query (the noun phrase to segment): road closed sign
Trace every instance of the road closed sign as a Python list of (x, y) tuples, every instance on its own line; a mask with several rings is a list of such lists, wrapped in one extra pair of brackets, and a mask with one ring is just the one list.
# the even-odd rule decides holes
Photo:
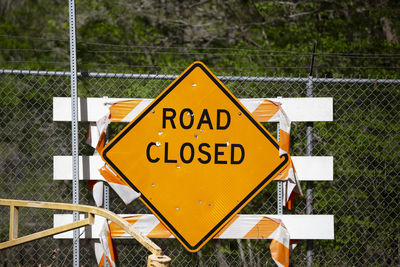
[(190, 66), (174, 81), (140, 114), (121, 131), (104, 149), (101, 154), (104, 161), (135, 190), (141, 193), (141, 199), (146, 205), (182, 244), (190, 251), (197, 251), (221, 229), (236, 214), (270, 182), (288, 163), (288, 155), (279, 156), (279, 147), (277, 142), (266, 130), (243, 106), (240, 102), (202, 62), (195, 62)]

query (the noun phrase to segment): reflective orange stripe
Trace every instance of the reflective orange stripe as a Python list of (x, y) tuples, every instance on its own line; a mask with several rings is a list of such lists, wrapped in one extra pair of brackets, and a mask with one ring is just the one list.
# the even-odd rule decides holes
[(171, 236), (172, 235), (168, 230), (163, 224), (159, 223), (154, 229), (147, 234), (148, 237), (151, 238), (167, 238)]
[(126, 232), (123, 229), (113, 222), (111, 222), (110, 224), (109, 222), (109, 227), (113, 237), (120, 237)]
[(245, 238), (267, 238), (276, 230), (279, 225), (280, 224), (268, 218), (263, 217), (257, 225), (252, 228), (244, 237)]
[(267, 122), (277, 113), (279, 109), (279, 105), (271, 101), (265, 100), (252, 112), (252, 114), (258, 121), (263, 122)]
[(288, 153), (289, 151), (290, 138), (290, 134), (285, 131), (284, 131), (280, 129), (279, 132), (279, 147), (283, 150)]
[(103, 177), (107, 180), (107, 182), (124, 185), (128, 186), (127, 185), (122, 179), (115, 175), (109, 170), (105, 167), (104, 166), (100, 168), (99, 171)]
[(235, 215), (220, 231), (216, 233), (216, 236), (215, 234), (214, 238), (218, 238), (225, 230), (231, 226), (234, 221), (236, 221), (236, 220), (238, 217), (238, 215)]
[(106, 257), (110, 266), (115, 266), (115, 262), (114, 247), (112, 241), (111, 234), (107, 229), (107, 238), (109, 250), (110, 255), (111, 259), (108, 257)]
[(278, 241), (274, 239), (271, 242), (270, 247), (271, 255), (273, 259), (277, 261), (284, 266), (287, 267), (289, 266), (289, 248), (288, 248)]
[(105, 266), (104, 255), (105, 254), (103, 254), (99, 263), (98, 262), (99, 267), (101, 267)]
[(104, 132), (102, 132), (100, 136), (99, 140), (96, 146), (96, 151), (100, 154), (104, 147), (106, 142), (106, 133)]
[(114, 104), (108, 109), (110, 109), (111, 119), (114, 121), (120, 121), (126, 117), (142, 100), (138, 99), (133, 100), (121, 101)]
[[(120, 237), (125, 234), (125, 231), (119, 226), (113, 222), (110, 222), (109, 224), (110, 232), (111, 232), (113, 237)], [(130, 223), (131, 224), (133, 224), (137, 222), (141, 216), (140, 215), (138, 216), (124, 217), (123, 219)]]

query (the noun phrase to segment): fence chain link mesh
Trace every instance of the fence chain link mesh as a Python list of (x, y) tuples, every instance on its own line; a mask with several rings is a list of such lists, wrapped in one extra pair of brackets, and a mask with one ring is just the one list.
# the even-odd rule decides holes
[[(400, 262), (400, 211), (399, 207), (400, 143), (400, 80), (319, 79), (314, 77), (314, 97), (334, 97), (334, 122), (314, 122), (313, 137), (313, 155), (318, 156), (334, 156), (334, 182), (314, 182), (314, 214), (335, 214), (335, 240), (314, 240), (314, 266), (398, 266)], [(72, 181), (53, 181), (53, 155), (71, 155), (71, 122), (52, 122), (52, 97), (69, 97), (70, 87), (69, 75), (63, 73), (16, 71), (10, 72), (0, 71), (1, 120), (0, 153), (0, 193), (2, 198), (72, 203)], [(157, 239), (156, 243), (172, 258), (172, 266), (269, 266), (274, 265), (270, 255), (268, 240), (212, 240), (198, 253), (189, 253), (175, 240)], [(78, 90), (79, 97), (120, 97), (155, 98), (172, 80), (172, 76), (134, 76), (102, 75), (94, 73), (83, 73), (79, 75)], [(5, 266), (72, 266), (72, 240), (48, 238), (0, 251), (0, 265)], [(262, 98), (267, 97), (306, 97), (307, 78), (270, 78), (241, 77), (236, 80), (221, 80), (238, 97)], [(53, 219), (54, 211), (22, 208), (20, 212), (20, 236), (52, 227)], [(148, 251), (133, 240), (115, 240), (120, 266), (145, 266)], [(276, 186), (269, 186), (243, 209), (242, 213), (267, 214), (276, 214)], [(306, 123), (292, 123), (291, 155), (301, 156), (306, 154)], [(116, 213), (149, 213), (148, 209), (138, 200), (127, 206), (111, 191), (110, 209)], [(92, 240), (82, 239), (80, 245), (80, 260), (82, 266), (96, 266)], [(306, 242), (301, 239), (290, 257), (291, 265), (306, 266)], [(92, 155), (94, 150), (85, 143), (88, 123), (79, 123), (80, 155)], [(0, 207), (3, 215), (0, 221), (0, 241), (8, 240), (8, 207)], [(80, 190), (80, 203), (94, 205), (88, 185), (81, 181)], [(284, 213), (305, 214), (305, 199), (300, 197), (295, 204), (295, 209)], [(110, 137), (116, 134), (124, 125), (115, 123), (111, 126)], [(276, 134), (276, 125), (266, 125), (267, 129)]]

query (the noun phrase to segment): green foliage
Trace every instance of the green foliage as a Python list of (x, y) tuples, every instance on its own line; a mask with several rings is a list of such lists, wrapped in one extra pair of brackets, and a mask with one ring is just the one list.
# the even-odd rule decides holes
[[(398, 68), (399, 36), (399, 25), (396, 18), (400, 5), (397, 1), (319, 1), (309, 2), (287, 1), (189, 1), (170, 1), (166, 3), (153, 0), (128, 2), (105, 0), (101, 1), (81, 0), (76, 2), (77, 28), (78, 67), (82, 71), (147, 72), (179, 73), (194, 60), (202, 60), (217, 73), (239, 73), (254, 74), (275, 71), (285, 74), (307, 75), (311, 57), (312, 44), (315, 39), (318, 43), (315, 70), (315, 74), (335, 77), (343, 74), (357, 76), (395, 75)], [(16, 1), (0, 6), (0, 12), (5, 15), (0, 17), (0, 60), (2, 68), (49, 69), (68, 70), (69, 45), (68, 38), (68, 9), (64, 2), (56, 1), (47, 2), (28, 0), (23, 3)]]
[[(246, 1), (240, 0), (218, 1), (145, 1), (77, 0), (77, 42), (79, 71), (179, 74), (194, 60), (204, 61), (217, 75), (226, 74), (249, 76), (270, 75), (275, 71), (282, 75), (308, 76), (313, 40), (318, 42), (314, 74), (321, 76), (395, 77), (399, 69), (400, 27), (398, 17), (400, 6), (399, 1)], [(397, 85), (324, 84), (319, 82), (314, 89), (316, 96), (330, 96), (334, 98), (334, 122), (313, 123), (314, 155), (335, 156), (335, 181), (314, 183), (315, 214), (335, 214), (335, 241), (316, 241), (315, 265), (398, 265), (399, 201), (400, 145), (400, 93)], [(0, 189), (3, 196), (28, 199), (70, 201), (71, 184), (51, 181), (52, 155), (70, 155), (70, 124), (52, 122), (52, 96), (69, 96), (69, 80), (64, 78), (4, 75), (0, 82), (2, 104), (0, 111), (2, 133), (0, 137)], [(68, 9), (65, 1), (27, 1), (4, 1), (0, 3), (0, 68), (69, 70)], [(95, 79), (80, 76), (78, 86), (80, 97), (156, 97), (171, 81), (143, 79)], [(236, 82), (224, 83), (237, 97), (305, 96), (305, 86), (278, 82)], [(274, 213), (276, 188), (271, 184), (243, 209), (243, 213)], [(234, 241), (223, 242), (217, 250), (213, 240), (202, 249), (204, 258), (220, 253), (239, 259), (238, 244)], [(292, 124), (292, 152), (296, 155), (306, 155), (305, 123)], [(186, 266), (201, 261), (198, 255), (179, 252), (180, 246), (175, 240), (170, 252), (174, 254), (176, 263), (187, 262)], [(242, 245), (247, 252), (268, 254), (268, 243), (254, 241)], [(87, 125), (80, 125), (80, 154), (93, 154), (93, 149), (84, 144)], [(304, 264), (305, 243), (301, 241), (291, 258), (293, 263)], [(146, 207), (130, 205), (127, 209), (122, 203), (111, 203), (128, 212), (143, 211)], [(125, 124), (111, 124), (110, 131), (111, 139)], [(304, 199), (299, 199), (293, 213), (304, 213)], [(89, 202), (90, 192), (83, 186), (82, 197)], [(1, 226), (0, 233), (7, 236), (6, 227)], [(52, 214), (43, 214), (49, 222)], [(121, 254), (129, 257), (131, 250)], [(26, 218), (36, 218), (33, 213)]]

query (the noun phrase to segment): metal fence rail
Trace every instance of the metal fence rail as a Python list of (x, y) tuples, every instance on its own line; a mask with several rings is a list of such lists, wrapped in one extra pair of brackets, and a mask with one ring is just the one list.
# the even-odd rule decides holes
[[(400, 209), (399, 205), (400, 145), (400, 80), (376, 79), (364, 79), (312, 78), (314, 97), (334, 97), (334, 121), (314, 123), (312, 134), (312, 153), (316, 156), (332, 155), (335, 159), (334, 181), (313, 183), (313, 214), (335, 214), (335, 241), (314, 241), (314, 265), (324, 265), (391, 266), (400, 264)], [(71, 123), (52, 122), (52, 97), (70, 97), (70, 72), (15, 70), (0, 70), (1, 119), (0, 150), (0, 196), (6, 198), (72, 203), (72, 183), (65, 181), (53, 181), (52, 155), (71, 155)], [(187, 253), (176, 240), (158, 240), (165, 253), (173, 258), (172, 266), (266, 266), (274, 265), (268, 250), (269, 242), (264, 240), (241, 241), (231, 240), (210, 241), (198, 254)], [(78, 73), (78, 97), (127, 97), (154, 98), (177, 76), (160, 74), (88, 73)], [(10, 266), (38, 266), (72, 266), (72, 240), (47, 239), (0, 251), (0, 264)], [(237, 97), (306, 97), (309, 77), (266, 77), (218, 76)], [(20, 209), (20, 233), (24, 234), (51, 227), (54, 213), (40, 210), (26, 210)], [(143, 256), (145, 249), (129, 240), (115, 241), (121, 266), (144, 265)], [(276, 187), (268, 187), (243, 209), (243, 213), (276, 213)], [(292, 127), (292, 155), (307, 155), (307, 123), (294, 123)], [(110, 210), (116, 213), (149, 213), (139, 200), (126, 207), (110, 189)], [(96, 265), (91, 240), (80, 240), (80, 264), (84, 266)], [(306, 242), (301, 240), (291, 256), (292, 264), (306, 266)], [(84, 143), (88, 125), (79, 123), (79, 155), (91, 155), (94, 150)], [(94, 205), (88, 185), (80, 182), (79, 203)], [(5, 219), (0, 221), (0, 240), (8, 238), (8, 209), (0, 208)], [(296, 202), (294, 213), (306, 214), (306, 204), (304, 198)], [(123, 125), (111, 125), (110, 137), (116, 134)], [(276, 131), (276, 126), (267, 126), (270, 131)]]
[[(370, 78), (366, 79), (346, 78), (337, 78), (309, 77), (305, 78), (299, 77), (268, 77), (246, 76), (219, 76), (218, 78), (222, 81), (244, 81), (251, 82), (249, 81), (258, 82), (301, 82), (306, 83), (311, 80), (314, 82), (337, 83), (377, 83), (398, 84), (400, 83), (400, 79), (386, 79)], [(138, 79), (175, 80), (179, 75), (157, 74), (146, 74), (124, 73), (112, 73), (90, 72), (77, 72), (77, 77), (106, 78)], [(0, 69), (0, 74), (15, 74), (39, 76), (71, 76), (70, 72), (66, 71), (50, 71), (28, 70)]]

